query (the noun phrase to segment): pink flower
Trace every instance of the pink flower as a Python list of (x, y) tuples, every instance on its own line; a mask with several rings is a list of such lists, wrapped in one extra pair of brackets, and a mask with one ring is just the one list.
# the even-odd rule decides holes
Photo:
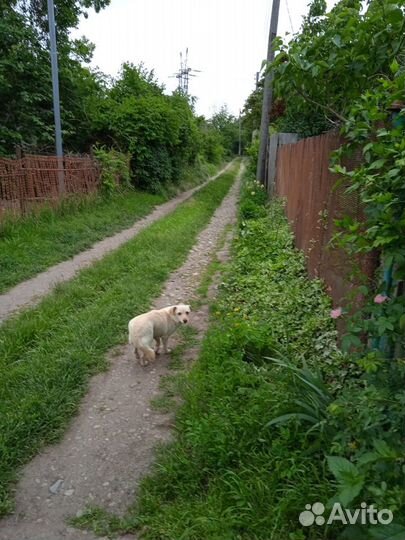
[(387, 296), (383, 294), (377, 294), (374, 299), (374, 302), (377, 304), (381, 304), (388, 300), (389, 299), (388, 296)]
[(338, 318), (342, 315), (343, 311), (341, 307), (338, 307), (338, 308), (331, 310), (330, 315), (333, 319), (337, 319)]

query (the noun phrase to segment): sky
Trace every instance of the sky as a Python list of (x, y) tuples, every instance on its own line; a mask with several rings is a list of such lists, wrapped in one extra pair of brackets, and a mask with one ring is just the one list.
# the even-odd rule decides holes
[[(196, 77), (190, 79), (189, 93), (197, 98), (195, 112), (210, 117), (225, 103), (230, 112), (237, 116), (247, 97), (255, 87), (255, 76), (266, 56), (271, 9), (271, 0), (111, 0), (111, 5), (97, 13), (89, 9), (88, 19), (82, 18), (78, 28), (72, 32), (74, 38), (85, 36), (96, 46), (91, 66), (116, 77), (123, 62), (128, 61), (138, 65), (142, 61), (147, 69), (153, 69), (160, 83), (164, 83), (167, 94), (176, 88), (178, 81), (172, 75), (179, 69), (180, 61), (179, 53), (188, 47), (190, 68), (201, 70)], [(299, 30), (303, 16), (307, 13), (309, 0), (287, 0), (280, 3), (278, 35), (284, 36), (288, 32)]]

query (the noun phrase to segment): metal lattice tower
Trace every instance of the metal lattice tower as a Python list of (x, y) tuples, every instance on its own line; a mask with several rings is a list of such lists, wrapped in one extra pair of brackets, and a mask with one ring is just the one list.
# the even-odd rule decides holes
[(195, 77), (194, 72), (202, 72), (199, 70), (194, 70), (188, 66), (188, 49), (187, 47), (183, 58), (183, 52), (180, 52), (180, 67), (179, 71), (170, 77), (176, 77), (179, 81), (178, 85), (178, 89), (182, 94), (188, 95), (189, 91), (189, 81), (190, 77)]

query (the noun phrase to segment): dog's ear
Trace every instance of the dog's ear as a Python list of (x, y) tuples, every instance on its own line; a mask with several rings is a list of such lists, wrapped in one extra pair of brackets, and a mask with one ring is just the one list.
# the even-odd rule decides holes
[(176, 315), (177, 306), (173, 306), (171, 310), (173, 315)]
[(191, 309), (189, 305), (187, 305), (186, 308), (188, 311), (191, 311)]

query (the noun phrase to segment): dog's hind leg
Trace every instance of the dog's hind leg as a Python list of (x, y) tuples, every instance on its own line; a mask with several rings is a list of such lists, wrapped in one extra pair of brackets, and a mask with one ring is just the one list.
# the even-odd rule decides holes
[(155, 351), (156, 354), (160, 354), (160, 349), (162, 341), (160, 337), (155, 337), (157, 338), (154, 338), (156, 342)]
[(154, 362), (155, 360), (155, 352), (152, 348), (146, 347), (139, 347), (139, 351), (140, 351), (142, 355), (141, 364), (142, 365), (144, 366), (149, 364), (150, 362)]

